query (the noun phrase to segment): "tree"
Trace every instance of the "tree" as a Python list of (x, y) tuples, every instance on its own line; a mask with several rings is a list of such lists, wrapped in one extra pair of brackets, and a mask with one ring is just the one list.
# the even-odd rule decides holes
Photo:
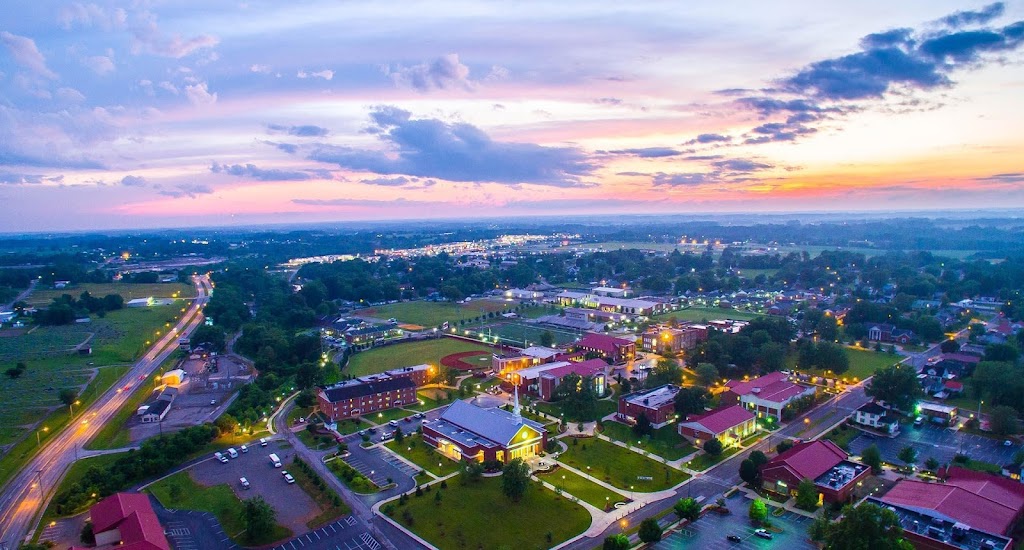
[(723, 450), (723, 446), (720, 440), (716, 438), (712, 438), (704, 443), (703, 448), (706, 453), (712, 456), (717, 456), (721, 454)]
[(247, 538), (252, 541), (258, 541), (262, 540), (273, 531), (276, 520), (276, 512), (262, 497), (258, 496), (257, 497), (243, 501), (243, 505), (242, 518), (246, 528)]
[(514, 502), (518, 502), (526, 492), (529, 482), (530, 468), (522, 459), (516, 458), (507, 464), (503, 470), (502, 479), (502, 489), (504, 494)]
[(866, 394), (878, 400), (884, 401), (894, 408), (904, 411), (912, 411), (923, 393), (917, 378), (917, 374), (914, 368), (903, 364), (897, 364), (877, 370), (871, 380), (871, 385), (866, 389)]
[(748, 510), (748, 516), (752, 521), (760, 523), (767, 518), (767, 506), (763, 500), (759, 499), (756, 499), (752, 501)]
[(940, 346), (940, 350), (944, 353), (955, 353), (960, 349), (960, 344), (956, 340), (948, 339), (941, 342)]
[(876, 445), (872, 444), (863, 450), (861, 454), (861, 459), (863, 463), (871, 468), (874, 474), (879, 474), (882, 470), (882, 462), (880, 450)]
[(595, 415), (598, 398), (594, 391), (594, 381), (592, 377), (582, 377), (577, 374), (573, 373), (565, 376), (555, 390), (555, 399), (561, 403), (563, 411), (568, 419), (584, 421), (592, 419)]
[(541, 346), (548, 347), (552, 347), (555, 341), (554, 334), (549, 330), (544, 330), (541, 334), (539, 340)]
[(621, 534), (611, 535), (605, 538), (603, 543), (602, 550), (628, 550), (631, 545), (629, 539), (626, 535), (619, 533)]
[(202, 324), (196, 328), (190, 336), (190, 346), (195, 347), (201, 345), (210, 351), (221, 352), (225, 349), (226, 341), (226, 333), (224, 328), (219, 325), (210, 325)]
[(785, 439), (781, 441), (776, 445), (776, 453), (781, 454), (792, 448), (794, 444), (791, 440)]
[(6, 369), (5, 374), (11, 379), (15, 379), (19, 377), (23, 374), (23, 370), (19, 369), (16, 367)]
[(695, 370), (698, 383), (704, 386), (712, 386), (719, 377), (718, 369), (711, 363), (699, 363)]
[(917, 450), (912, 447), (908, 445), (902, 448), (897, 455), (897, 458), (902, 461), (906, 464), (908, 468), (912, 466), (917, 460), (918, 454)]
[(834, 316), (826, 314), (822, 316), (815, 326), (815, 330), (820, 338), (825, 341), (833, 341), (837, 339), (838, 335), (838, 325)]
[(701, 510), (701, 505), (694, 498), (687, 497), (679, 500), (673, 507), (676, 514), (679, 518), (691, 521), (694, 521), (699, 518)]
[(940, 464), (938, 460), (933, 457), (928, 457), (924, 464), (925, 464), (926, 469), (931, 470), (929, 471), (935, 472), (939, 468)]
[(633, 433), (639, 437), (653, 433), (652, 425), (645, 413), (641, 412), (637, 417), (632, 429)]
[(758, 348), (757, 359), (763, 371), (768, 372), (776, 372), (785, 368), (786, 352), (786, 347), (781, 344), (774, 342), (769, 342)]
[(796, 506), (807, 511), (812, 511), (818, 506), (819, 494), (817, 488), (812, 480), (805, 478), (799, 484), (797, 489)]
[(815, 355), (817, 369), (818, 368), (825, 371), (831, 371), (838, 375), (846, 372), (849, 368), (849, 361), (844, 348), (830, 342), (822, 342), (817, 345)]
[(73, 389), (69, 388), (65, 388), (60, 390), (58, 394), (58, 398), (63, 405), (69, 406), (75, 403), (78, 397), (77, 391)]
[(299, 365), (296, 375), (296, 383), (300, 389), (306, 390), (323, 382), (323, 371), (316, 363), (310, 362), (306, 362)]
[(745, 482), (751, 485), (756, 485), (759, 477), (758, 469), (754, 462), (748, 458), (743, 460), (740, 464), (739, 471), (740, 478)]
[(641, 523), (638, 532), (638, 537), (642, 542), (651, 543), (661, 541), (663, 530), (655, 518), (646, 518)]
[(1015, 434), (1020, 431), (1020, 427), (1016, 410), (1012, 407), (1005, 405), (1001, 405), (993, 408), (990, 414), (990, 423), (992, 431), (999, 436), (1005, 436)]
[(847, 506), (842, 509), (842, 520), (829, 524), (825, 529), (824, 548), (828, 550), (913, 550), (913, 546), (903, 538), (903, 532), (899, 519), (894, 512), (871, 503), (864, 503), (857, 507)]
[(696, 387), (682, 387), (676, 395), (674, 403), (675, 410), (684, 420), (688, 415), (704, 412), (705, 407), (710, 397), (707, 391), (702, 388)]
[(669, 384), (680, 385), (682, 378), (682, 370), (675, 359), (660, 359), (648, 375), (645, 381), (645, 387), (651, 388)]
[(1011, 363), (1016, 362), (1020, 355), (1020, 353), (1017, 348), (1009, 344), (993, 344), (985, 347), (984, 360), (987, 361), (1010, 362)]
[(750, 460), (754, 463), (755, 466), (759, 467), (768, 462), (767, 456), (762, 451), (756, 450), (751, 452), (748, 458)]

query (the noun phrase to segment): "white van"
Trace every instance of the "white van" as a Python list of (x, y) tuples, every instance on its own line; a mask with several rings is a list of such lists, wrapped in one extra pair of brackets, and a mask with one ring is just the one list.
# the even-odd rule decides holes
[(232, 459), (238, 458), (239, 454), (234, 448), (230, 448), (226, 450), (228, 454)]
[(394, 432), (384, 432), (381, 437), (381, 441), (387, 441), (393, 439), (394, 436)]
[(269, 457), (271, 462), (275, 468), (280, 468), (282, 467), (282, 463), (278, 455), (274, 454), (270, 454)]

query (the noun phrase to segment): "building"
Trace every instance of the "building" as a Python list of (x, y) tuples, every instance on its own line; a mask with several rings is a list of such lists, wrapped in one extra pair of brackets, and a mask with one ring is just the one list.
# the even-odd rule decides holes
[[(895, 507), (899, 516), (908, 520), (904, 527), (917, 548), (964, 548), (963, 540), (975, 533), (979, 542), (987, 538), (999, 544), (988, 548), (1006, 548), (1004, 536), (1010, 536), (1024, 513), (1024, 485), (995, 475), (953, 467), (946, 470), (944, 483), (932, 483), (908, 479), (901, 480), (879, 500), (883, 505)], [(971, 548), (987, 548), (979, 545)]]
[(178, 391), (176, 388), (166, 386), (154, 391), (148, 402), (137, 409), (137, 414), (143, 423), (148, 423), (161, 422), (169, 412), (172, 404), (177, 395)]
[(370, 382), (366, 382), (357, 379), (338, 383), (331, 386), (318, 387), (317, 398), (320, 410), (334, 422), (336, 420), (368, 415), (377, 412), (416, 402), (416, 385), (412, 378), (403, 376), (383, 378)]
[(517, 352), (505, 353), (496, 353), (492, 355), (492, 368), (496, 374), (502, 375), (533, 366), (554, 361), (561, 354), (565, 352), (562, 350), (541, 346), (530, 346)]
[(684, 350), (692, 349), (707, 338), (707, 329), (690, 325), (673, 328), (665, 325), (651, 327), (644, 332), (641, 339), (642, 346), (644, 350), (660, 354), (665, 352), (678, 353)]
[(863, 501), (889, 510), (897, 516), (905, 538), (918, 550), (959, 550), (968, 549), (991, 550), (1013, 550), (1013, 539), (984, 531), (916, 506), (902, 506), (871, 496)]
[(917, 404), (919, 414), (930, 419), (933, 423), (947, 425), (954, 423), (958, 415), (958, 407), (923, 401)]
[(912, 331), (904, 329), (897, 329), (893, 324), (878, 324), (876, 325), (871, 325), (868, 330), (868, 339), (874, 341), (889, 343), (909, 344), (917, 338)]
[[(170, 550), (170, 546), (164, 534), (164, 530), (154, 511), (147, 495), (136, 493), (116, 493), (94, 504), (89, 512), (96, 541), (95, 548), (118, 548), (118, 550)], [(71, 547), (75, 550), (85, 547)]]
[(812, 386), (803, 386), (789, 380), (786, 374), (779, 372), (775, 372), (750, 380), (731, 380), (726, 383), (726, 391), (721, 394), (720, 401), (722, 405), (740, 404), (756, 413), (759, 418), (769, 417), (782, 421), (782, 412), (785, 406), (797, 399), (815, 395), (816, 389)]
[(616, 363), (620, 363), (631, 360), (635, 357), (636, 349), (635, 342), (626, 339), (595, 333), (588, 333), (575, 344), (576, 350), (595, 354)]
[(378, 374), (359, 377), (358, 380), (368, 383), (375, 382), (388, 378), (400, 378), (405, 377), (410, 379), (417, 387), (422, 386), (427, 384), (437, 371), (434, 367), (428, 364), (421, 364), (412, 366), (398, 368)]
[(591, 309), (567, 307), (563, 309), (565, 319), (573, 321), (603, 324), (621, 322), (626, 320), (630, 317), (625, 314)]
[(167, 372), (162, 375), (161, 380), (162, 384), (170, 386), (179, 386), (187, 381), (187, 373), (179, 368)]
[(607, 384), (606, 375), (607, 363), (602, 359), (593, 359), (581, 362), (560, 362), (543, 365), (526, 370), (537, 369), (535, 377), (531, 379), (523, 378), (528, 385), (527, 390), (536, 395), (542, 400), (549, 401), (555, 397), (555, 393), (564, 378), (572, 374), (578, 375), (582, 378), (592, 377), (594, 395), (600, 398), (605, 396)]
[(718, 439), (723, 445), (736, 444), (755, 433), (757, 429), (756, 424), (756, 416), (750, 411), (739, 405), (726, 406), (700, 415), (691, 415), (683, 422), (679, 423), (679, 433), (692, 441), (698, 446), (713, 438)]
[(644, 414), (655, 429), (665, 426), (676, 419), (674, 400), (679, 391), (679, 387), (669, 384), (652, 389), (635, 392), (621, 396), (619, 400), (616, 416), (619, 420), (630, 423), (635, 423), (640, 414)]
[(861, 406), (854, 413), (851, 418), (855, 423), (878, 430), (890, 435), (898, 433), (900, 425), (896, 415), (891, 415), (889, 410), (872, 401)]
[(599, 286), (591, 289), (593, 295), (616, 298), (627, 298), (631, 295), (631, 290), (627, 288), (623, 288)]
[(456, 461), (469, 460), (480, 462), (491, 461), (507, 462), (516, 458), (528, 458), (540, 454), (547, 445), (547, 431), (541, 424), (522, 417), (516, 393), (515, 409), (511, 412), (498, 408), (482, 408), (467, 402), (458, 400), (449, 405), (437, 420), (424, 422), (422, 426), (422, 434), (424, 441), (433, 446), (442, 454)]
[(760, 470), (764, 488), (769, 491), (786, 496), (795, 496), (800, 482), (805, 479), (812, 480), (819, 492), (819, 502), (838, 503), (849, 502), (856, 485), (870, 474), (870, 469), (865, 465), (850, 461), (846, 452), (829, 440), (817, 440), (796, 444), (790, 449), (761, 466)]
[(543, 292), (520, 289), (513, 288), (507, 290), (502, 293), (503, 297), (510, 300), (515, 300), (534, 301), (542, 299), (544, 295)]
[(632, 315), (648, 316), (665, 311), (666, 303), (640, 299), (622, 298), (596, 295), (592, 293), (565, 291), (556, 295), (555, 299), (558, 304), (565, 307), (579, 307), (617, 313)]

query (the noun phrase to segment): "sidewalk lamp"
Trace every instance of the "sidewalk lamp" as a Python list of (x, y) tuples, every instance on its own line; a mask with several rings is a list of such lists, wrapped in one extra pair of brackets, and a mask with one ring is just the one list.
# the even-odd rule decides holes
[[(39, 431), (36, 432), (37, 438), (37, 446), (41, 445)], [(48, 432), (49, 428), (44, 426), (42, 429), (43, 432)]]

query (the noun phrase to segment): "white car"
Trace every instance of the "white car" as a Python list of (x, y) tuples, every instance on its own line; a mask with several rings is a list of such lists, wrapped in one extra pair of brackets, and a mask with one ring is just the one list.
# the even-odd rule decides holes
[(758, 529), (754, 531), (755, 535), (761, 538), (768, 539), (772, 539), (773, 537), (772, 533), (771, 533), (764, 529)]
[(241, 486), (245, 489), (250, 489), (250, 484), (248, 480), (244, 477), (239, 478), (239, 479)]
[(248, 448), (247, 445), (243, 444), (240, 446), (240, 450), (242, 453), (246, 453), (248, 452)]
[(226, 456), (219, 452), (214, 452), (214, 456), (218, 461), (222, 463), (226, 463), (230, 461), (229, 460)]
[(227, 451), (228, 456), (233, 459), (238, 458), (239, 454), (237, 450), (233, 448), (228, 448)]
[(286, 471), (282, 471), (283, 476), (286, 482), (290, 484), (294, 484), (295, 483), (295, 479), (294, 478), (291, 474)]
[(259, 442), (261, 447), (266, 447), (268, 444), (268, 442), (266, 438), (260, 438)]

